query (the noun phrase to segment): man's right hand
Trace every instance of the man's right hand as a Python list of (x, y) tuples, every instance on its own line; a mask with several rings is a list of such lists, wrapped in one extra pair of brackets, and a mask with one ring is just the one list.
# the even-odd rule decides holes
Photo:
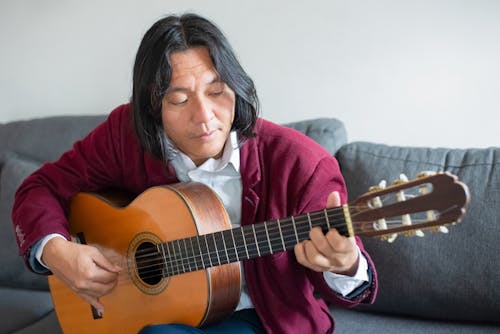
[(119, 274), (122, 268), (112, 263), (96, 248), (92, 246), (74, 243), (61, 238), (53, 238), (47, 242), (44, 248), (42, 256), (42, 260), (47, 267), (60, 279), (68, 286), (101, 313), (105, 310), (103, 306), (99, 301), (99, 297), (107, 294), (117, 285)]

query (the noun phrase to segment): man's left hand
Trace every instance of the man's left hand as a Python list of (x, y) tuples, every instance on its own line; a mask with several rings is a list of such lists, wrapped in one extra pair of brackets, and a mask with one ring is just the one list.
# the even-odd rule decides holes
[[(301, 264), (317, 272), (324, 272), (328, 271), (349, 276), (354, 276), (358, 268), (359, 254), (354, 237), (345, 237), (339, 234), (336, 229), (331, 229), (325, 235), (322, 231), (320, 227), (315, 227), (309, 233), (310, 239), (295, 245), (294, 250), (297, 261)], [(333, 192), (328, 196), (327, 203), (327, 208), (341, 206), (339, 192)]]

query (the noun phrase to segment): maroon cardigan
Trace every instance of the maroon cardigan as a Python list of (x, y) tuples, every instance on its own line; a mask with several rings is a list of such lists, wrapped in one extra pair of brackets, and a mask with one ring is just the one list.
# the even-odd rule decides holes
[[(133, 129), (131, 118), (131, 106), (127, 104), (115, 109), (105, 121), (54, 163), (48, 163), (25, 180), (17, 191), (12, 216), (17, 235), (20, 254), (26, 257), (31, 246), (42, 237), (51, 233), (59, 233), (69, 238), (66, 216), (70, 198), (79, 191), (95, 191), (113, 186), (138, 194), (152, 186), (178, 182), (172, 166), (165, 167), (163, 163), (142, 150)], [(255, 137), (246, 141), (240, 151), (242, 186), (242, 225), (308, 212), (324, 208), (328, 194), (335, 190), (339, 191), (343, 203), (347, 199), (346, 188), (336, 160), (316, 143), (299, 132), (259, 119), (255, 129)], [(357, 238), (357, 243), (368, 260), (372, 275), (371, 286), (352, 300), (341, 297), (328, 287), (321, 274), (307, 269), (296, 262), (293, 252), (285, 252), (243, 262), (245, 275), (250, 297), (268, 333), (325, 333), (333, 331), (334, 323), (327, 306), (323, 300), (315, 298), (314, 292), (318, 292), (331, 303), (348, 307), (363, 303), (373, 303), (377, 288), (377, 279), (372, 261)]]

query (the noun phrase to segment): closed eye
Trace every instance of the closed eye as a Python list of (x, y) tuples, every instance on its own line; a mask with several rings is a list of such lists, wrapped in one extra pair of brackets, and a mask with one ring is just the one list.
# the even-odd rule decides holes
[(188, 101), (187, 97), (186, 99), (178, 101), (168, 101), (169, 103), (170, 104), (178, 106), (181, 105), (186, 104)]
[(218, 96), (224, 93), (224, 89), (223, 89), (221, 90), (220, 90), (209, 93), (210, 96)]

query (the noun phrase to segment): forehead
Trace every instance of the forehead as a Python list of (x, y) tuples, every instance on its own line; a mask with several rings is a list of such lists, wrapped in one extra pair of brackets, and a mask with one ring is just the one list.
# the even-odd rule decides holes
[(201, 79), (205, 77), (208, 79), (212, 78), (217, 75), (217, 72), (210, 57), (209, 50), (205, 47), (195, 47), (184, 51), (177, 51), (171, 54), (170, 59), (172, 70), (172, 74), (171, 83), (174, 83), (178, 81), (193, 79)]

